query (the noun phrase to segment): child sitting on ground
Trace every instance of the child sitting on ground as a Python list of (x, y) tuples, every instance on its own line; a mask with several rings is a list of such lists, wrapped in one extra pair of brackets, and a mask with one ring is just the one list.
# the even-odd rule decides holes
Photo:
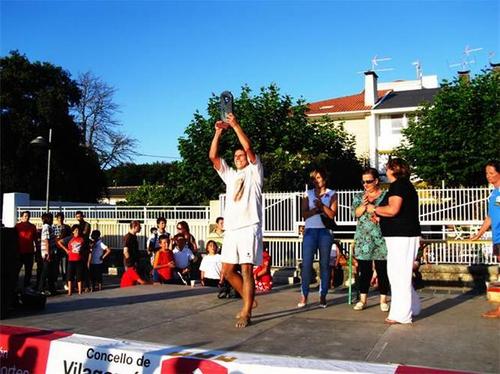
[(160, 248), (155, 254), (153, 266), (153, 280), (154, 284), (167, 283), (171, 282), (173, 278), (173, 271), (175, 268), (175, 263), (173, 254), (169, 247), (170, 243), (169, 237), (166, 235), (162, 235), (157, 239), (159, 240)]
[(182, 282), (187, 285), (190, 281), (191, 269), (192, 265), (196, 258), (191, 250), (189, 245), (186, 239), (183, 234), (177, 234), (174, 238), (174, 247), (173, 251), (174, 259), (176, 267), (176, 273)]
[(98, 290), (102, 290), (103, 260), (110, 255), (111, 251), (108, 246), (103, 243), (101, 239), (101, 234), (99, 230), (93, 230), (91, 234), (90, 250), (89, 263), (88, 262), (91, 284), (91, 291)]
[(127, 269), (122, 276), (120, 284), (120, 287), (127, 287), (131, 286), (138, 285), (152, 284), (152, 282), (146, 281), (141, 278), (137, 272), (133, 262), (130, 258), (126, 258), (128, 259), (125, 259), (125, 264)]
[(266, 293), (271, 291), (272, 287), (271, 264), (271, 257), (268, 251), (268, 245), (265, 241), (264, 246), (262, 261), (261, 265), (254, 267), (253, 273), (255, 285), (255, 293)]
[(206, 249), (208, 254), (203, 257), (201, 264), (199, 269), (201, 273), (201, 283), (203, 286), (218, 287), (222, 284), (223, 280), (221, 269), (222, 267), (222, 263), (221, 256), (218, 252), (218, 248), (217, 243), (213, 240), (209, 240), (206, 245)]

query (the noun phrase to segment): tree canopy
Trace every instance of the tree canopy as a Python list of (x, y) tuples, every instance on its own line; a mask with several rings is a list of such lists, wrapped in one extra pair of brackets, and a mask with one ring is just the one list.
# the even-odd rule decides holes
[(457, 78), (450, 82), (444, 82), (440, 91), (435, 97), (432, 104), (427, 103), (419, 110), (403, 132), (406, 140), (402, 147), (398, 149), (397, 153), (409, 161), (418, 176), (434, 185), (438, 185), (442, 181), (451, 186), (475, 186), (483, 182), (484, 166), (488, 160), (500, 158), (500, 95), (499, 87), (500, 73), (490, 70), (481, 73), (469, 81)]
[(99, 166), (97, 155), (85, 146), (79, 130), (70, 114), (70, 107), (77, 104), (81, 97), (77, 84), (71, 79), (70, 74), (59, 67), (46, 62), (31, 62), (23, 55), (16, 51), (0, 59), (1, 91), (0, 95), (1, 117), (1, 192), (28, 192), (33, 199), (45, 199), (47, 164), (47, 149), (38, 149), (29, 143), (39, 135), (48, 140), (49, 127), (53, 129), (51, 171), (50, 198), (54, 200), (95, 201), (103, 192), (105, 185), (104, 177)]
[[(307, 106), (303, 100), (294, 101), (289, 95), (281, 95), (277, 86), (272, 85), (261, 89), (257, 95), (253, 95), (249, 86), (243, 86), (240, 96), (234, 99), (234, 111), (242, 127), (250, 139), (255, 152), (260, 155), (264, 166), (265, 179), (264, 190), (269, 192), (292, 191), (302, 191), (309, 180), (309, 171), (313, 165), (324, 167), (330, 172), (329, 186), (336, 188), (352, 187), (358, 183), (361, 167), (355, 156), (354, 145), (354, 138), (345, 132), (341, 123), (335, 123), (326, 118), (316, 122), (308, 122), (306, 115)], [(214, 95), (208, 101), (207, 118), (197, 112), (179, 140), (179, 150), (183, 160), (172, 163), (172, 169), (163, 196), (162, 204), (201, 204), (215, 198), (225, 191), (223, 183), (214, 170), (208, 157), (208, 153), (214, 132), (214, 124), (219, 118), (219, 97)], [(220, 155), (231, 165), (234, 149), (239, 143), (234, 132), (230, 131), (222, 137), (220, 145)], [(141, 202), (134, 196), (135, 203)]]

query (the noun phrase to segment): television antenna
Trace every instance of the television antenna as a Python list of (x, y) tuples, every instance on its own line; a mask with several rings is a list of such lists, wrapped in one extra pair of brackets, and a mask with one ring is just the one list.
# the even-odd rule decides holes
[[(393, 59), (390, 57), (386, 57), (378, 58), (378, 56), (376, 54), (371, 60), (371, 67), (370, 71), (375, 72), (389, 71), (396, 70), (393, 68), (377, 68), (377, 67), (379, 64), (379, 62), (389, 61)], [(359, 71), (358, 74), (364, 73), (366, 71)]]
[(417, 61), (412, 62), (412, 65), (414, 65), (416, 70), (416, 75), (417, 79), (422, 79), (422, 74), (423, 76), (422, 69), (422, 68), (420, 60), (415, 60)]
[(470, 48), (469, 45), (466, 45), (464, 51), (464, 55), (468, 57), (472, 54), (471, 53), (479, 51), (483, 49), (482, 47), (478, 48)]
[(476, 52), (483, 50), (483, 48), (482, 47), (476, 48), (472, 48), (468, 45), (466, 45), (463, 52), (463, 57), (461, 62), (449, 65), (450, 68), (460, 66), (462, 70), (469, 70), (469, 66), (476, 63), (473, 53)]

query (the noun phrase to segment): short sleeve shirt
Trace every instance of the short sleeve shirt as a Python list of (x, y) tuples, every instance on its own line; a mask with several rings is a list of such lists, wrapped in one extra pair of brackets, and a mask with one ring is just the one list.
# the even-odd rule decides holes
[(104, 250), (108, 248), (100, 239), (93, 245), (91, 255), (91, 264), (102, 264), (103, 262), (101, 258), (103, 254)]
[(81, 237), (74, 237), (69, 241), (68, 246), (69, 252), (68, 257), (68, 261), (73, 262), (81, 261), (82, 259), (82, 251), (84, 243), (84, 239)]
[[(371, 221), (371, 214), (365, 211), (358, 219), (354, 238), (355, 244), (355, 255), (358, 260), (386, 260), (387, 252), (386, 244), (381, 232), (380, 226), (378, 223)], [(363, 193), (355, 195), (353, 199), (352, 209), (354, 213), (356, 208), (360, 206), (363, 200)], [(372, 203), (377, 207), (384, 199), (386, 192), (382, 192), (380, 196)]]
[(139, 253), (138, 243), (137, 236), (133, 234), (129, 233), (124, 236), (124, 247), (128, 247), (128, 252), (132, 263), (136, 263), (138, 261)]
[(126, 287), (133, 286), (137, 284), (140, 277), (137, 272), (134, 268), (131, 267), (126, 270), (121, 279), (120, 286), (121, 287)]
[(221, 259), (222, 257), (219, 253), (214, 255), (207, 255), (203, 257), (199, 270), (204, 272), (204, 277), (210, 279), (220, 279), (222, 265), (222, 261)]
[(400, 178), (390, 184), (389, 190), (380, 205), (388, 205), (389, 198), (392, 196), (398, 196), (402, 198), (402, 204), (399, 213), (393, 217), (380, 217), (380, 225), (383, 237), (413, 237), (420, 236), (421, 232), (420, 228), (418, 206), (418, 196), (414, 187), (411, 183), (408, 178)]
[(186, 245), (182, 251), (177, 248), (176, 247), (173, 251), (174, 258), (176, 267), (180, 269), (184, 269), (188, 267), (191, 260), (193, 260), (195, 257), (193, 253), (190, 248)]
[[(55, 236), (52, 228), (50, 224), (45, 224), (42, 226), (41, 237), (41, 250), (42, 256), (49, 254), (49, 251), (52, 255), (56, 250), (55, 241)], [(46, 243), (48, 243), (48, 248), (46, 247)]]
[(35, 225), (29, 222), (18, 222), (15, 227), (17, 232), (18, 238), (18, 249), (19, 253), (24, 254), (33, 254), (35, 251), (34, 241), (35, 242), (37, 238), (37, 230)]
[(492, 192), (489, 198), (488, 203), (488, 215), (491, 220), (491, 224), (493, 244), (500, 244), (500, 188), (495, 188)]
[(228, 166), (225, 160), (221, 159), (221, 167), (217, 172), (226, 185), (226, 205), (224, 214), (225, 230), (234, 230), (255, 224), (260, 224), (262, 221), (261, 217), (262, 211), (263, 168), (259, 157), (257, 155), (255, 165), (251, 162), (243, 169), (237, 170)]

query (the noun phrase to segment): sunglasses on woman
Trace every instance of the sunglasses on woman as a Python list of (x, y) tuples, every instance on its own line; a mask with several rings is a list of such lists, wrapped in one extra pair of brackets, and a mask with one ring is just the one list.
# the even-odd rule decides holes
[(375, 180), (373, 179), (371, 180), (362, 180), (362, 184), (372, 184)]

